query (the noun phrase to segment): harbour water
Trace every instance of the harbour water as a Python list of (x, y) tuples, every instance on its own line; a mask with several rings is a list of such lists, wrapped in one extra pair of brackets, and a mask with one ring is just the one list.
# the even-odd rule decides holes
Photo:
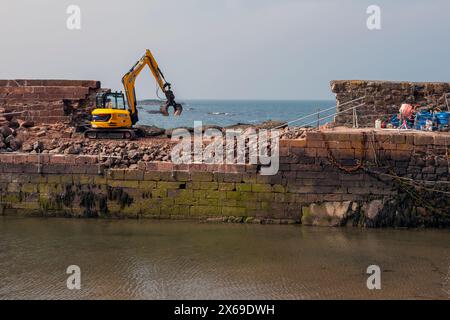
[[(302, 299), (349, 298), (450, 299), (450, 233), (446, 230), (408, 230), (341, 228), (321, 228), (294, 226), (274, 226), (238, 224), (216, 224), (173, 221), (87, 220), (2, 217), (0, 221), (0, 299), (237, 299)], [(68, 290), (66, 268), (75, 264), (81, 268), (81, 290)], [(366, 283), (369, 276), (366, 272), (369, 265), (378, 265), (381, 269), (381, 290), (368, 290)]]

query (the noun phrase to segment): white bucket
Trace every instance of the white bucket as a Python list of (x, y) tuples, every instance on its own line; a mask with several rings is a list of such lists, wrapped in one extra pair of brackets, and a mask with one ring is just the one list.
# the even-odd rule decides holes
[(381, 129), (381, 120), (380, 119), (376, 119), (375, 122), (375, 128), (377, 129)]

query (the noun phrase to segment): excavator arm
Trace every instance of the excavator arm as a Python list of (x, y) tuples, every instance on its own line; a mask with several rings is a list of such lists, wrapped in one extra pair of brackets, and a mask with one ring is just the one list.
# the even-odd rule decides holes
[(158, 65), (151, 52), (147, 48), (145, 55), (123, 76), (122, 81), (130, 110), (130, 114), (132, 122), (134, 125), (138, 120), (137, 101), (135, 91), (135, 81), (138, 76), (144, 67), (147, 65), (150, 69), (159, 87), (164, 93), (167, 99), (165, 105), (161, 107), (161, 111), (164, 115), (168, 115), (167, 108), (172, 105), (175, 109), (175, 115), (181, 114), (182, 107), (175, 102), (175, 97), (171, 89), (171, 84), (166, 81), (163, 74)]

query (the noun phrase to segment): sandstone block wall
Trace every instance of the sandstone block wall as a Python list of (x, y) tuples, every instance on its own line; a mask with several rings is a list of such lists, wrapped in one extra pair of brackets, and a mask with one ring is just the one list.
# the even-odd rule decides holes
[(306, 140), (282, 140), (280, 148), (280, 172), (273, 176), (261, 176), (257, 165), (209, 165), (203, 164), (177, 165), (167, 162), (140, 162), (137, 169), (110, 169), (99, 164), (96, 156), (37, 154), (0, 154), (0, 214), (12, 215), (155, 218), (187, 219), (203, 219), (223, 221), (263, 223), (297, 223), (328, 226), (351, 225), (376, 227), (387, 226), (413, 227), (417, 226), (450, 227), (450, 184), (437, 181), (450, 182), (448, 157), (450, 144), (450, 135), (417, 132), (413, 133), (368, 131), (308, 132)]
[[(382, 119), (397, 113), (402, 103), (420, 104), (423, 109), (432, 108), (439, 108), (442, 110), (447, 110), (445, 98), (445, 94), (449, 94), (448, 99), (450, 104), (450, 83), (409, 82), (374, 81), (366, 80), (341, 80), (337, 81), (330, 81), (332, 92), (336, 94), (337, 108), (338, 112), (346, 110), (353, 106), (355, 106), (361, 102), (366, 104), (362, 107), (357, 108), (358, 122), (361, 127), (374, 127), (375, 120), (378, 118)], [(349, 110), (335, 117), (335, 123), (338, 125), (352, 127), (353, 110)], [(366, 97), (361, 101), (340, 107), (338, 105), (362, 97)]]
[(27, 111), (17, 117), (40, 123), (53, 123), (63, 121), (69, 121), (73, 118), (78, 118), (89, 113), (89, 108), (95, 106), (95, 95), (100, 89), (100, 82), (89, 80), (0, 80), (0, 108), (4, 109), (6, 113)]

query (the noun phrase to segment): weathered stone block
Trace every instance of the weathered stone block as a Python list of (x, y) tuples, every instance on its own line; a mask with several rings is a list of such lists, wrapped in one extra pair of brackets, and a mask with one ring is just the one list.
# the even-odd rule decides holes
[(252, 192), (271, 192), (272, 190), (272, 186), (269, 184), (252, 184)]

